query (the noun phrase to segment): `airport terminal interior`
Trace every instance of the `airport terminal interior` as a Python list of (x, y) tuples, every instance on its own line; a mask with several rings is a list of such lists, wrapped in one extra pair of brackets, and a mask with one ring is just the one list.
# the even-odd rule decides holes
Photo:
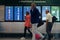
[[(50, 10), (48, 11), (52, 14), (51, 15), (56, 17), (57, 19), (54, 23), (52, 29), (52, 31), (51, 31), (53, 35), (53, 38), (50, 40), (60, 40), (60, 0), (4, 0), (0, 1), (0, 40), (21, 40), (25, 40), (25, 39), (23, 39), (24, 29), (24, 25), (26, 12), (27, 10), (30, 14), (31, 7), (31, 3), (33, 3), (33, 1), (36, 5), (36, 7), (39, 11), (41, 15), (41, 18), (44, 23), (40, 28), (39, 26), (39, 32), (40, 32), (44, 35), (46, 35), (46, 12), (44, 11), (48, 10)], [(32, 40), (32, 39), (31, 35), (27, 32), (26, 37), (26, 40), (31, 40)], [(46, 40), (47, 40), (47, 36), (48, 37), (47, 35)], [(41, 38), (40, 40), (42, 40)]]

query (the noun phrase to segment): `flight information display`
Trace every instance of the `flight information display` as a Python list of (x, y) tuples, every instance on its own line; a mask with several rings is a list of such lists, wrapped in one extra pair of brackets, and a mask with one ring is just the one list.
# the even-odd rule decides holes
[(36, 8), (38, 9), (41, 14), (41, 6), (37, 6)]
[(30, 14), (30, 6), (24, 6), (23, 10), (24, 8), (24, 13), (23, 11), (25, 17), (26, 15), (27, 10)]
[(14, 9), (14, 20), (18, 21), (22, 21), (22, 6), (15, 6)]
[(42, 6), (42, 20), (45, 21), (46, 19), (46, 10), (49, 10), (50, 12), (50, 6)]
[(59, 6), (51, 6), (51, 12), (52, 16), (53, 16), (57, 17), (57, 21), (60, 21), (59, 18)]
[[(30, 14), (31, 7), (29, 6), (24, 6), (23, 10), (24, 9), (23, 15), (24, 13), (24, 17), (26, 16), (26, 12), (27, 10)], [(38, 9), (41, 14), (41, 7), (39, 6), (35, 7)], [(25, 18), (23, 18), (24, 19), (25, 21)]]
[[(27, 10), (30, 14), (31, 6), (22, 6), (24, 7), (20, 6), (13, 6), (15, 7), (11, 6), (5, 6), (5, 20), (8, 21), (14, 21), (12, 20), (17, 21), (21, 21), (25, 20), (26, 12)], [(36, 7), (42, 15), (42, 20), (45, 21), (46, 19), (46, 10), (49, 10), (51, 12), (52, 16), (56, 16), (57, 17), (57, 21), (60, 21), (60, 16), (59, 12), (60, 14), (59, 10), (60, 12), (60, 7), (58, 6), (41, 6), (43, 7), (39, 6), (36, 6)], [(42, 7), (42, 11), (41, 9)]]
[(11, 20), (12, 22), (13, 18), (13, 6), (6, 6), (5, 9), (6, 9), (5, 14), (5, 20)]

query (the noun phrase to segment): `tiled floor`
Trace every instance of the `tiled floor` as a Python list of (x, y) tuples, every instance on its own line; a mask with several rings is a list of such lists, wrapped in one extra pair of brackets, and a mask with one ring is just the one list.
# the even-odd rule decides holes
[[(23, 39), (13, 38), (0, 38), (0, 40), (25, 40)], [(26, 40), (32, 40), (30, 39), (24, 39)]]
[[(22, 40), (18, 38), (0, 38), (0, 40)], [(52, 39), (52, 40), (60, 40), (60, 39)], [(25, 40), (31, 40), (31, 39), (25, 39)], [(46, 40), (48, 40), (46, 39)], [(22, 39), (23, 40), (23, 39)]]

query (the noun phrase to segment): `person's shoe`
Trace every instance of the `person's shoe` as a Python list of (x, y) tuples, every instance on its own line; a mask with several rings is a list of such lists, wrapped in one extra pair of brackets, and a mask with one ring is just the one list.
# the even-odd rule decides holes
[(51, 38), (50, 38), (46, 40), (51, 40)]
[(25, 40), (25, 38), (23, 37), (21, 38), (19, 39), (21, 40)]
[(53, 35), (50, 37), (53, 38)]
[(45, 36), (44, 38), (41, 40), (45, 40)]
[(44, 40), (45, 40), (45, 38), (41, 39)]

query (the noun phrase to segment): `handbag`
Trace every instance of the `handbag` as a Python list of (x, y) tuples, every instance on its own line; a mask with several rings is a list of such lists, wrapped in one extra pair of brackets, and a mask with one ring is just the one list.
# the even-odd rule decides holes
[(37, 25), (37, 27), (39, 27), (45, 23), (41, 20), (43, 19), (39, 19), (39, 21)]
[(39, 34), (35, 34), (35, 37), (36, 39), (40, 39), (41, 38)]

